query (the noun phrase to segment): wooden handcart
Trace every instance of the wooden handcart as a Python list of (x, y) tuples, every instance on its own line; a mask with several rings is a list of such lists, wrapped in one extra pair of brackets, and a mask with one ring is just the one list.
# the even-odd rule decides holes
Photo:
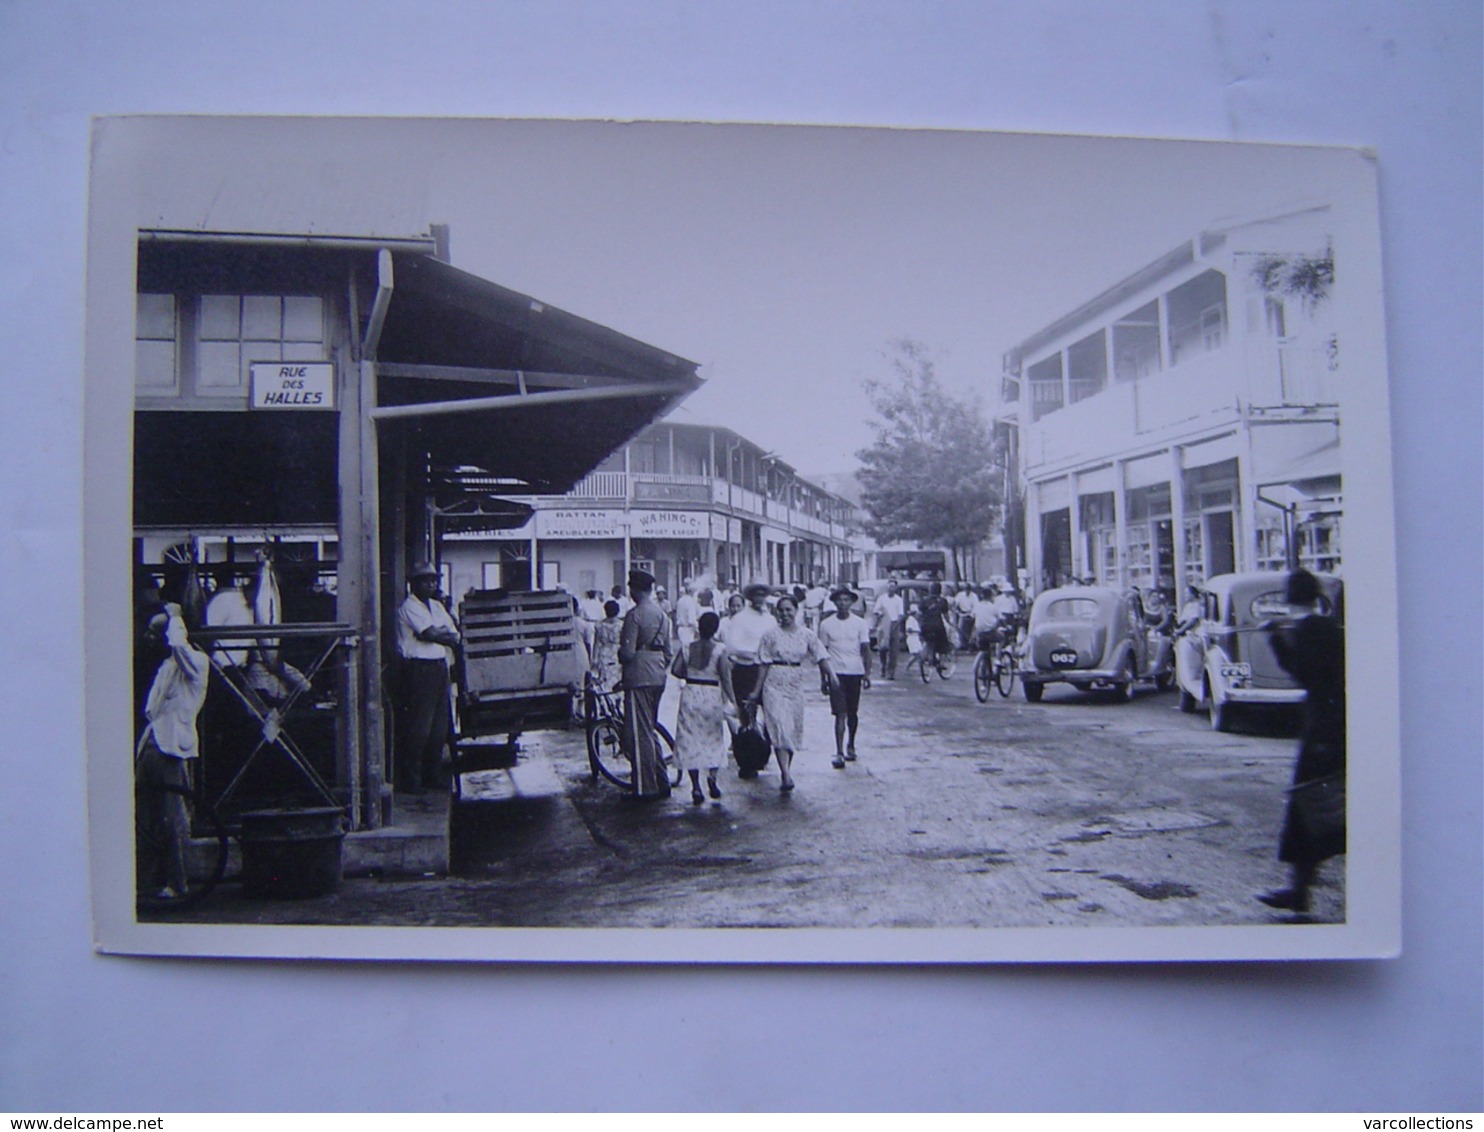
[(535, 728), (565, 727), (572, 717), (575, 692), (581, 686), (585, 663), (575, 631), (571, 595), (560, 591), (530, 591), (478, 590), (467, 593), (458, 608), (463, 642), (455, 662), (457, 725), (453, 741), (451, 772), (454, 794), (458, 795), (461, 774), (513, 767), (518, 759), (520, 734)]

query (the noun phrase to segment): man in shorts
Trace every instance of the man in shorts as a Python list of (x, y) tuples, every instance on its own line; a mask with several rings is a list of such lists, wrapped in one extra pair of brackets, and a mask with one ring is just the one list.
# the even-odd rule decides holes
[(816, 635), (827, 651), (830, 667), (839, 679), (830, 688), (831, 708), (834, 717), (836, 750), (832, 766), (838, 770), (857, 759), (856, 746), (860, 695), (863, 687), (869, 687), (869, 678), (866, 674), (870, 651), (870, 627), (867, 621), (851, 612), (858, 596), (843, 586), (831, 593), (830, 598), (835, 606), (835, 614), (822, 620)]

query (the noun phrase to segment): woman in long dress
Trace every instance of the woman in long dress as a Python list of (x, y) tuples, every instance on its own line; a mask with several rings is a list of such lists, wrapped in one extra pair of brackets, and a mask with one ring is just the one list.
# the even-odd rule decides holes
[(619, 616), (620, 608), (618, 602), (610, 600), (604, 604), (605, 620), (594, 625), (593, 670), (595, 681), (602, 691), (612, 691), (618, 680), (620, 673), (618, 653), (621, 624)]
[(809, 662), (817, 663), (824, 679), (833, 690), (838, 681), (829, 663), (826, 650), (813, 631), (798, 623), (798, 602), (786, 593), (778, 598), (775, 608), (778, 624), (764, 632), (758, 650), (758, 661), (763, 667), (759, 690), (767, 722), (768, 734), (773, 743), (781, 777), (780, 791), (791, 792), (795, 786), (791, 771), (792, 757), (802, 743), (805, 695), (812, 682), (804, 679), (804, 666)]
[(728, 714), (735, 716), (736, 710), (732, 697), (726, 649), (714, 639), (720, 620), (714, 612), (708, 611), (700, 615), (697, 628), (698, 638), (679, 652), (672, 663), (671, 673), (683, 681), (678, 716), (676, 755), (681, 767), (688, 771), (692, 786), (692, 802), (699, 806), (705, 799), (700, 786), (700, 770), (706, 770), (708, 792), (713, 800), (721, 799), (717, 776), (726, 755), (728, 733), (724, 724)]

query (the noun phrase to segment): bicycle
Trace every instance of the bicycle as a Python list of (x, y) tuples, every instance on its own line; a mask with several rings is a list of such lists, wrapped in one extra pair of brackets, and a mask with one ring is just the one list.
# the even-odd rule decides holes
[(988, 702), (991, 687), (995, 688), (1002, 698), (1008, 698), (1013, 690), (1018, 660), (1018, 656), (1013, 640), (1013, 634), (1008, 627), (1002, 627), (997, 634), (983, 633), (974, 667), (974, 688), (976, 697), (980, 703)]
[[(584, 696), (584, 721), (586, 733), (586, 743), (592, 782), (601, 776), (622, 789), (633, 789), (633, 762), (624, 740), (624, 704), (620, 689), (605, 690), (588, 674), (585, 679)], [(663, 725), (656, 723), (656, 730), (662, 742), (662, 763), (670, 786), (674, 788), (680, 785), (685, 773), (674, 753), (674, 739)]]
[(956, 669), (956, 661), (951, 647), (940, 651), (935, 644), (924, 636), (921, 654), (916, 658), (919, 662), (919, 675), (925, 684), (930, 681), (931, 671), (935, 670), (942, 681), (949, 679)]

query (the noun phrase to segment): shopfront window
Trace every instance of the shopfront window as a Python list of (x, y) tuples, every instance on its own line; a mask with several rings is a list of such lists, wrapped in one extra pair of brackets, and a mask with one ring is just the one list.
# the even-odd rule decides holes
[(1237, 505), (1237, 463), (1234, 459), (1207, 466), (1186, 470), (1184, 487), (1186, 559), (1188, 568), (1206, 578), (1235, 571), (1237, 567), (1235, 534)]
[(1299, 524), (1297, 534), (1300, 565), (1313, 572), (1331, 573), (1339, 570), (1341, 563), (1340, 515), (1323, 515)]
[(1112, 491), (1082, 496), (1079, 517), (1082, 529), (1088, 571), (1099, 584), (1116, 585), (1118, 578), (1118, 560), (1114, 495)]
[(1129, 555), (1129, 584), (1143, 590), (1157, 589), (1173, 600), (1175, 593), (1174, 564), (1174, 538), (1170, 489), (1168, 484), (1156, 484), (1129, 491), (1126, 499)]

